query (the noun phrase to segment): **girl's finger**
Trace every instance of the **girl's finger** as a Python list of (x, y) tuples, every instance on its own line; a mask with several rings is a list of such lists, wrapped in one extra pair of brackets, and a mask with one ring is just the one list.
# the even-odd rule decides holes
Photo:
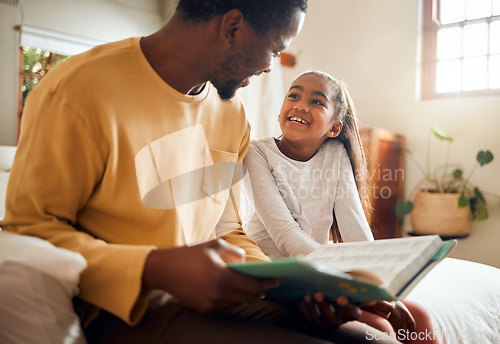
[(315, 293), (314, 297), (321, 314), (324, 322), (330, 327), (339, 327), (343, 322), (339, 317), (338, 311), (332, 305), (328, 300), (326, 300), (323, 293)]

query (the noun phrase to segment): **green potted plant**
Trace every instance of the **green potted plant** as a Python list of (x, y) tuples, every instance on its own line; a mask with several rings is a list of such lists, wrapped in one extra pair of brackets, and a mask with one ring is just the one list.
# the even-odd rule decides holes
[[(409, 200), (398, 200), (396, 204), (396, 215), (402, 220), (406, 215), (410, 214), (413, 234), (421, 235), (434, 234), (459, 237), (468, 235), (470, 231), (470, 221), (481, 221), (487, 219), (488, 215), (485, 194), (500, 199), (500, 196), (483, 192), (471, 183), (471, 178), (477, 168), (488, 164), (495, 158), (489, 150), (478, 152), (476, 158), (477, 163), (467, 176), (458, 164), (449, 163), (450, 150), (453, 138), (431, 125), (427, 149), (427, 163), (425, 169), (419, 162), (414, 159), (410, 150), (405, 147), (405, 152), (423, 174), (423, 178), (419, 181), (409, 195)], [(431, 171), (430, 164), (431, 142), (434, 137), (447, 145), (444, 164)]]

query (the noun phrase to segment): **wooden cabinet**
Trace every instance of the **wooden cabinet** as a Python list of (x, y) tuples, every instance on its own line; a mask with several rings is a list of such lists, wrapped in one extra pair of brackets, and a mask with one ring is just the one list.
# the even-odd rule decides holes
[(374, 234), (375, 239), (392, 238), (401, 236), (401, 230), (398, 219), (395, 213), (395, 207), (397, 200), (404, 197), (404, 137), (387, 130), (380, 128), (365, 128), (360, 130), (361, 138), (367, 155), (368, 163), (368, 168), (371, 181), (372, 191), (372, 204), (374, 208), (374, 216), (369, 221)]

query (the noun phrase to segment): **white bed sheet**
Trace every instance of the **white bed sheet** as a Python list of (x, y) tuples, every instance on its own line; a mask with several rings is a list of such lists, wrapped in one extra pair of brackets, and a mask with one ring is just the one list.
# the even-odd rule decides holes
[(418, 302), (430, 312), (436, 334), (440, 337), (443, 344), (500, 344), (500, 269), (486, 265), (458, 259), (446, 258), (433, 269), (414, 289), (406, 298)]

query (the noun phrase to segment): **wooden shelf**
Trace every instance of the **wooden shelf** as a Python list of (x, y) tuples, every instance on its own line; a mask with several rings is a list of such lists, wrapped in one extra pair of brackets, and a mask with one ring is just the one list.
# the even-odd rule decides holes
[(404, 197), (404, 151), (403, 151), (405, 140), (403, 136), (381, 128), (365, 128), (360, 130), (361, 138), (367, 155), (368, 163), (368, 168), (371, 181), (372, 190), (372, 204), (374, 207), (374, 216), (369, 221), (374, 234), (375, 239), (380, 239), (401, 237), (401, 230), (398, 219), (395, 213), (395, 207), (397, 200)]

